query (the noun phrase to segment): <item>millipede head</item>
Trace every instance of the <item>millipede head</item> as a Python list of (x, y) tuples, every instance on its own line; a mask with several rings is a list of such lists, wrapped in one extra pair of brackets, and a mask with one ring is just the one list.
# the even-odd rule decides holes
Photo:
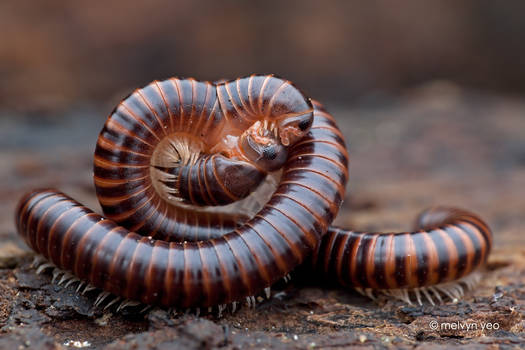
[(285, 163), (288, 155), (287, 148), (280, 142), (278, 137), (265, 127), (264, 123), (258, 121), (242, 134), (239, 140), (239, 148), (246, 158), (259, 168), (265, 171), (274, 171), (280, 169)]

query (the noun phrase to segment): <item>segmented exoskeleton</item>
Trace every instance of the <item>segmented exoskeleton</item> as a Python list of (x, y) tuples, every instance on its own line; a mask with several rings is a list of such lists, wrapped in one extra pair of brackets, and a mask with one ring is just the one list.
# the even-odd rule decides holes
[[(380, 234), (358, 233), (330, 227), (342, 201), (348, 176), (348, 156), (343, 137), (333, 118), (318, 102), (309, 100), (291, 82), (272, 76), (253, 76), (215, 84), (188, 79), (170, 79), (160, 82), (156, 81), (130, 95), (112, 112), (99, 136), (95, 153), (95, 186), (105, 217), (94, 213), (60, 192), (53, 190), (32, 191), (21, 199), (17, 210), (16, 221), (19, 232), (30, 246), (53, 264), (106, 293), (148, 304), (181, 307), (207, 307), (235, 302), (247, 297), (250, 304), (254, 304), (252, 296), (265, 290), (311, 256), (315, 269), (372, 296), (371, 290), (379, 290), (411, 302), (407, 291), (423, 292), (431, 302), (428, 293), (456, 296), (458, 287), (432, 289), (434, 285), (455, 280), (470, 273), (485, 262), (491, 246), (491, 232), (479, 217), (464, 211), (448, 210), (434, 211), (421, 231), (403, 234)], [(271, 191), (262, 188), (273, 179), (279, 179)], [(243, 209), (259, 202), (263, 200), (253, 213)]]
[(314, 254), (313, 263), (320, 276), (337, 281), (340, 285), (353, 287), (362, 293), (372, 297), (378, 292), (394, 296), (411, 304), (409, 292), (413, 292), (421, 304), (421, 293), (433, 304), (435, 299), (442, 301), (441, 293), (453, 299), (459, 299), (464, 292), (460, 284), (453, 282), (461, 279), (468, 288), (472, 288), (479, 276), (470, 274), (486, 262), (492, 243), (492, 236), (489, 227), (477, 216), (467, 211), (452, 208), (436, 207), (422, 213), (419, 218), (416, 231), (399, 233), (377, 233), (357, 232), (331, 227), (323, 238), (320, 249)]

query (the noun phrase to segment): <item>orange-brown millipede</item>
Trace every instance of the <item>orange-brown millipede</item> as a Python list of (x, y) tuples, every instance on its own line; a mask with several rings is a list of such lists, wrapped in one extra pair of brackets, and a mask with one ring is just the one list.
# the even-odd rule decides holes
[[(253, 75), (249, 77), (215, 83), (176, 78), (154, 82), (134, 92), (120, 103), (110, 115), (99, 136), (94, 158), (94, 178), (97, 195), (105, 216), (97, 214), (60, 192), (50, 189), (32, 191), (21, 199), (16, 212), (16, 227), (28, 245), (47, 260), (48, 264), (64, 271), (63, 279), (103, 290), (103, 294), (151, 305), (186, 308), (220, 306), (244, 300), (253, 305), (253, 297), (287, 275), (296, 267), (309, 259), (312, 269), (332, 279), (372, 296), (376, 290), (412, 302), (407, 293), (415, 293), (419, 302), (421, 293), (430, 301), (443, 295), (458, 297), (463, 292), (457, 281), (484, 264), (491, 249), (491, 231), (479, 217), (464, 210), (436, 207), (420, 217), (420, 230), (410, 233), (359, 233), (330, 226), (340, 207), (348, 177), (348, 156), (343, 137), (333, 118), (320, 103), (309, 99), (290, 82), (272, 75)], [(277, 183), (269, 190), (266, 186), (272, 180)]]

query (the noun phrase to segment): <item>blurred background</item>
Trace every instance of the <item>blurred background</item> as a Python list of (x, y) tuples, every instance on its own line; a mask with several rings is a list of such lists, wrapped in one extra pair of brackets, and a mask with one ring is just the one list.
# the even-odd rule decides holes
[(395, 93), (431, 80), (444, 79), (472, 88), (521, 94), (525, 89), (525, 4), (521, 1), (408, 1), (394, 5), (388, 1), (270, 1), (172, 1), (166, 0), (134, 1), (108, 0), (101, 2), (52, 0), (39, 2), (29, 1), (3, 1), (0, 5), (0, 76), (0, 104), (4, 109), (53, 113), (84, 103), (112, 106), (131, 89), (146, 84), (151, 80), (177, 76), (211, 80), (241, 76), (254, 72), (279, 74), (294, 81), (311, 95), (326, 101), (348, 104), (370, 96)]
[(108, 0), (101, 2), (80, 0), (0, 1), (0, 162), (1, 194), (5, 200), (3, 227), (12, 232), (12, 208), (20, 193), (32, 187), (56, 186), (98, 209), (91, 180), (92, 153), (99, 130), (110, 111), (127, 93), (151, 81), (175, 76), (211, 80), (261, 73), (274, 73), (292, 80), (309, 95), (324, 102), (339, 121), (352, 155), (350, 193), (346, 204), (351, 213), (340, 218), (345, 224), (371, 228), (406, 228), (408, 220), (419, 208), (438, 203), (463, 205), (479, 210), (497, 223), (522, 222), (525, 167), (525, 1), (406, 1), (394, 4), (390, 1), (234, 1)]

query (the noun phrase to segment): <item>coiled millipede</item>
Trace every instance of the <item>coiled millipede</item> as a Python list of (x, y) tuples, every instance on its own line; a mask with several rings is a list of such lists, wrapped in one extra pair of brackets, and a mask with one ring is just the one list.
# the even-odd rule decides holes
[(467, 275), (485, 263), (491, 248), (491, 231), (479, 217), (461, 209), (436, 208), (422, 215), (418, 232), (396, 234), (359, 233), (331, 227), (344, 196), (348, 172), (348, 156), (343, 137), (333, 118), (318, 102), (307, 99), (291, 82), (272, 76), (253, 76), (217, 83), (201, 82), (191, 79), (171, 79), (153, 82), (124, 99), (111, 114), (99, 136), (94, 159), (94, 178), (97, 195), (106, 217), (99, 215), (58, 191), (49, 189), (30, 192), (21, 199), (16, 212), (16, 226), (29, 246), (46, 259), (37, 271), (53, 266), (61, 283), (79, 283), (77, 290), (103, 289), (96, 303), (111, 295), (115, 298), (107, 306), (121, 299), (121, 306), (137, 303), (180, 308), (218, 307), (219, 311), (244, 299), (251, 305), (255, 304), (254, 296), (264, 291), (269, 295), (269, 287), (305, 261), (322, 274), (373, 297), (377, 291), (411, 302), (410, 295), (414, 293), (419, 304), (423, 295), (431, 302), (444, 296), (457, 299), (464, 292), (458, 280), (470, 287), (475, 281)]

